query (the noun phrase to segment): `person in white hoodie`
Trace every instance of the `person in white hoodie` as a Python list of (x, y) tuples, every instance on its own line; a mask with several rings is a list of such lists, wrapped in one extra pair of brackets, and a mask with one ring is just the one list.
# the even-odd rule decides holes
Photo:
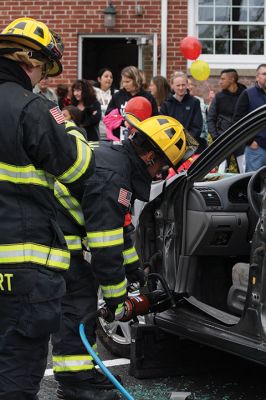
[[(97, 76), (97, 86), (94, 87), (96, 92), (96, 96), (101, 105), (102, 119), (103, 119), (104, 116), (108, 105), (110, 101), (115, 90), (113, 86), (113, 75), (110, 69), (106, 67), (99, 69)], [(106, 128), (102, 120), (101, 121), (99, 126), (100, 136), (103, 139), (107, 138), (106, 137)]]

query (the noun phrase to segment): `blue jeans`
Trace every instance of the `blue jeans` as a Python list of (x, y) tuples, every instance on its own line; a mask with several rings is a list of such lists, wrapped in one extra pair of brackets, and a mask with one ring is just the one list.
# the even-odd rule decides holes
[(245, 172), (255, 171), (266, 165), (266, 150), (260, 146), (256, 149), (249, 148), (251, 147), (246, 145), (245, 150), (245, 161), (246, 165), (245, 168)]

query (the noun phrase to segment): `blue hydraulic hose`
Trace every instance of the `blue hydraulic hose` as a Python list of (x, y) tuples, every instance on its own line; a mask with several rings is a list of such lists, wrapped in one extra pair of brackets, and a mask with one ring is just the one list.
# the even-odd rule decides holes
[(85, 334), (85, 329), (84, 324), (82, 321), (79, 326), (79, 330), (80, 336), (84, 345), (89, 353), (101, 369), (105, 375), (116, 387), (127, 400), (134, 400), (134, 399), (126, 390), (114, 376), (106, 367), (93, 349), (88, 340)]

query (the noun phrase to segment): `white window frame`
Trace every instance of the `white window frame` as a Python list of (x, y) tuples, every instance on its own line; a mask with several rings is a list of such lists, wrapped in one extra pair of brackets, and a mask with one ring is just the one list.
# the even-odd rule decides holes
[[(264, 21), (264, 55), (226, 55), (218, 54), (220, 55), (204, 54), (200, 55), (199, 59), (206, 61), (209, 65), (211, 69), (217, 69), (219, 70), (227, 68), (235, 68), (239, 70), (246, 70), (250, 69), (252, 70), (256, 69), (259, 64), (265, 63), (266, 59), (266, 24)], [(197, 20), (198, 4), (198, 0), (188, 0), (188, 35), (195, 36), (197, 37)], [(266, 0), (264, 0), (265, 15), (264, 16), (266, 22)], [(190, 67), (193, 61), (187, 60), (187, 66)]]

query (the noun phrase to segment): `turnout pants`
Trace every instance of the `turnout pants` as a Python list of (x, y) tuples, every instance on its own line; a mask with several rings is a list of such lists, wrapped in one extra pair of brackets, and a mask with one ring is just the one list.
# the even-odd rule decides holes
[(37, 395), (46, 366), (49, 338), (51, 333), (59, 329), (61, 309), (60, 300), (65, 291), (65, 281), (60, 273), (35, 267), (30, 268), (22, 267), (5, 268), (1, 266), (0, 271), (0, 400), (37, 400)]
[[(66, 294), (62, 300), (62, 318), (60, 330), (52, 335), (53, 355), (53, 368), (56, 380), (73, 381), (82, 381), (87, 379), (90, 371), (95, 367), (92, 358), (88, 353), (79, 335), (79, 325), (83, 317), (97, 310), (97, 287), (91, 266), (88, 262), (83, 259), (82, 251), (78, 254), (71, 253), (70, 269), (64, 275), (67, 289)], [(96, 349), (96, 320), (95, 317), (86, 324), (86, 335), (90, 344)]]

